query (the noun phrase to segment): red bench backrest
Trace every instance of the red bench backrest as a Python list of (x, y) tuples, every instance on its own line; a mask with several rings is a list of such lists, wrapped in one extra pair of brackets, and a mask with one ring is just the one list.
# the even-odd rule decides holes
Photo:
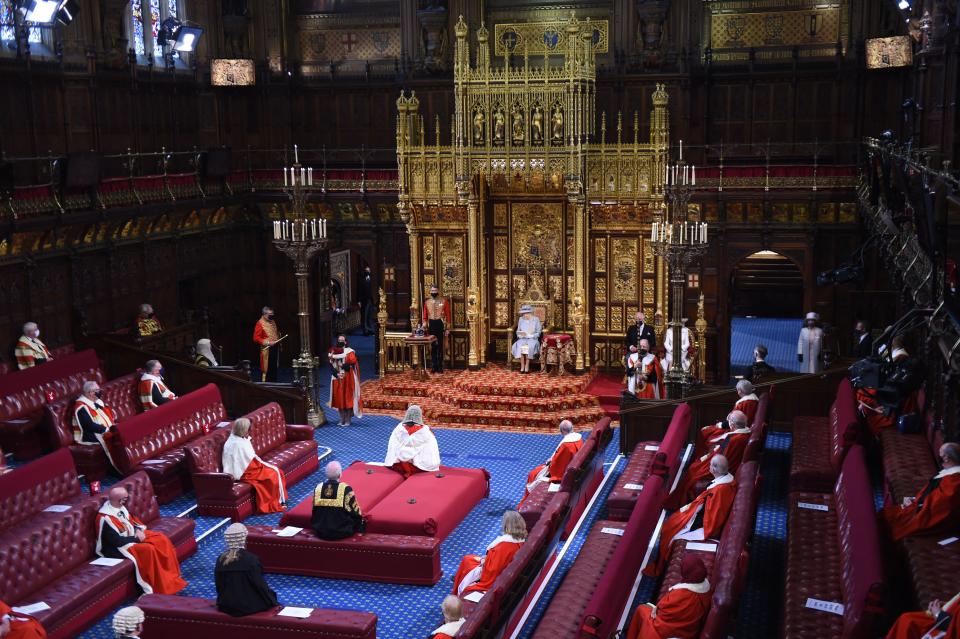
[(79, 394), (85, 381), (94, 380), (103, 383), (103, 374), (95, 351), (88, 349), (38, 366), (0, 376), (0, 419), (17, 419), (42, 410), (43, 406), (48, 402), (48, 394), (52, 394), (54, 400)]
[(118, 425), (114, 458), (121, 472), (128, 472), (141, 461), (149, 459), (204, 435), (204, 431), (227, 419), (219, 390), (215, 384), (209, 384), (149, 411), (135, 416)]
[(26, 519), (50, 505), (71, 499), (81, 494), (81, 488), (72, 456), (67, 450), (61, 449), (0, 476), (0, 528), (7, 528)]
[(273, 450), (286, 442), (286, 420), (282, 409), (278, 403), (271, 402), (243, 416), (251, 421), (250, 433), (252, 446), (258, 455), (263, 455)]
[(830, 427), (830, 459), (834, 474), (839, 474), (844, 459), (849, 447), (859, 439), (860, 427), (854, 390), (848, 378), (843, 378), (838, 385), (837, 394), (828, 415)]

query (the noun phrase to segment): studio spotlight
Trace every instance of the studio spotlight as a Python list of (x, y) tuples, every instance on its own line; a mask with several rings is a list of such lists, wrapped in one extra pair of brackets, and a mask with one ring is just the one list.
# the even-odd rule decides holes
[(910, 1), (908, 0), (899, 0), (898, 6), (900, 10), (905, 10), (903, 11), (910, 9)]
[(53, 22), (61, 5), (61, 0), (28, 0), (20, 8), (24, 18), (24, 21), (36, 24), (49, 24)]
[(182, 26), (179, 30), (176, 40), (173, 47), (176, 51), (183, 52), (193, 52), (197, 45), (200, 37), (203, 32), (203, 28), (190, 26)]
[(56, 16), (57, 21), (66, 26), (70, 24), (75, 18), (79, 12), (80, 6), (78, 0), (67, 0), (59, 9)]

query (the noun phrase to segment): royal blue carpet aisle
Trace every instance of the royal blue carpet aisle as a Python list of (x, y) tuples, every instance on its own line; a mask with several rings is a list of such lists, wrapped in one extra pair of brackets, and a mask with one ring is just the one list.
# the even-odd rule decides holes
[(745, 366), (753, 362), (753, 349), (760, 342), (768, 348), (767, 362), (779, 372), (795, 372), (800, 370), (796, 348), (802, 323), (801, 319), (780, 318), (733, 317), (731, 323), (731, 353), (730, 358), (732, 375), (739, 375)]

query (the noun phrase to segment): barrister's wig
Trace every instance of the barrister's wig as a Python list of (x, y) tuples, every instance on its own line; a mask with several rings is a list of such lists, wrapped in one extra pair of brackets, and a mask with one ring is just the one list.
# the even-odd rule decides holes
[(117, 638), (129, 637), (137, 633), (140, 625), (144, 622), (145, 616), (142, 610), (135, 606), (129, 606), (121, 609), (113, 616), (112, 627), (114, 633)]

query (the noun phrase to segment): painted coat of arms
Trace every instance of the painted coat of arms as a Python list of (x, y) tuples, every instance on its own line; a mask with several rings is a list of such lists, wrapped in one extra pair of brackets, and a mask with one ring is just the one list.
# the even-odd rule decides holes
[(382, 54), (386, 52), (390, 45), (391, 36), (389, 32), (379, 31), (374, 31), (372, 36), (374, 47), (378, 53)]

